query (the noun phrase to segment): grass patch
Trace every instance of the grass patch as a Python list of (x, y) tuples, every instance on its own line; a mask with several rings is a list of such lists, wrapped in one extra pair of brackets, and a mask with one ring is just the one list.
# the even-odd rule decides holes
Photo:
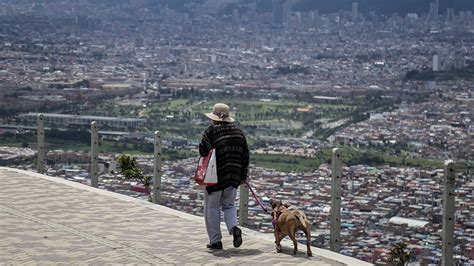
[[(444, 166), (444, 160), (421, 158), (415, 158), (407, 156), (401, 156), (388, 154), (375, 150), (362, 150), (349, 147), (340, 147), (343, 163), (346, 165), (356, 165), (360, 164), (372, 166), (389, 165), (394, 166), (417, 167), (424, 169), (442, 169)], [(315, 157), (311, 158), (299, 156), (266, 154), (251, 154), (251, 162), (258, 166), (282, 171), (307, 172), (312, 172), (317, 169), (323, 163), (330, 163), (332, 155), (332, 149), (322, 149)], [(462, 172), (474, 169), (474, 162), (461, 160), (456, 162), (456, 171)]]
[(443, 168), (443, 161), (434, 159), (416, 158), (406, 156), (394, 155), (386, 153), (376, 150), (367, 150), (357, 149), (349, 147), (342, 147), (341, 151), (343, 158), (344, 163), (349, 165), (362, 164), (377, 166), (375, 165), (387, 164), (395, 166), (404, 166), (419, 167), (427, 169), (436, 169)]
[(185, 99), (174, 99), (176, 100), (172, 100), (168, 102), (169, 109), (170, 108), (175, 108), (183, 106), (187, 106), (190, 101)]
[[(96, 110), (88, 110), (87, 114), (99, 115), (128, 116), (139, 116), (147, 119), (147, 125), (148, 129), (159, 128), (162, 132), (166, 132), (172, 136), (193, 139), (201, 135), (201, 128), (192, 127), (184, 127), (181, 125), (206, 119), (204, 113), (210, 112), (215, 102), (224, 102), (229, 104), (234, 112), (233, 115), (237, 121), (242, 123), (244, 129), (249, 136), (255, 136), (267, 131), (272, 134), (284, 137), (295, 137), (318, 127), (313, 121), (324, 118), (333, 119), (340, 119), (348, 117), (356, 110), (357, 105), (345, 104), (318, 104), (303, 100), (304, 101), (277, 101), (263, 102), (258, 99), (236, 98), (226, 95), (227, 99), (218, 97), (212, 100), (199, 100), (195, 98), (181, 98), (168, 101), (157, 101), (147, 107), (137, 106), (124, 106), (118, 105), (113, 101), (106, 102), (99, 105)], [(296, 107), (313, 107), (309, 112), (297, 112)]]

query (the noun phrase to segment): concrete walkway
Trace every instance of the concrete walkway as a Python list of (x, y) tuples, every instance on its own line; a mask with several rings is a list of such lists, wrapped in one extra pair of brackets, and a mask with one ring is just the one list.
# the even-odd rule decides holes
[(198, 217), (122, 195), (90, 187), (58, 178), (41, 175), (25, 171), (0, 167), (0, 264), (23, 264), (27, 263), (40, 264), (69, 264), (73, 263), (92, 264), (207, 264), (282, 265), (304, 264), (311, 265), (368, 265), (367, 263), (324, 250), (313, 248), (313, 258), (306, 257), (306, 246), (300, 245), (300, 254), (292, 255), (292, 246), (288, 242), (284, 242), (284, 253), (277, 254), (271, 237), (245, 228), (243, 237), (244, 243), (239, 249), (233, 248), (231, 236), (223, 235), (224, 251), (210, 251), (205, 246), (208, 241), (203, 219)]

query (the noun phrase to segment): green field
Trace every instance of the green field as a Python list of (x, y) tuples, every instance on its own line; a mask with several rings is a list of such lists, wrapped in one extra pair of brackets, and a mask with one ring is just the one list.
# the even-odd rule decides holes
[[(289, 101), (275, 101), (265, 102), (258, 100), (240, 99), (203, 101), (182, 99), (171, 100), (171, 101), (154, 103), (138, 112), (149, 120), (148, 129), (159, 128), (167, 137), (178, 136), (193, 140), (198, 140), (207, 123), (204, 113), (210, 112), (214, 103), (218, 101), (223, 101), (230, 105), (232, 110), (231, 114), (241, 125), (250, 138), (263, 134), (267, 132), (275, 136), (286, 137), (300, 137), (306, 132), (314, 128), (314, 121), (318, 119), (325, 118), (334, 120), (349, 117), (354, 110), (356, 106), (342, 105), (316, 104), (312, 103)], [(298, 112), (296, 108), (309, 108), (309, 112)], [(198, 124), (204, 122), (204, 124)]]
[[(347, 147), (340, 147), (343, 163), (346, 165), (356, 165), (361, 164), (373, 166), (384, 165), (398, 166), (415, 167), (419, 167), (423, 169), (442, 169), (444, 161), (435, 159), (416, 158), (405, 156), (393, 155), (374, 150), (364, 150)], [(315, 157), (311, 158), (299, 156), (281, 155), (253, 154), (251, 160), (255, 165), (282, 171), (307, 172), (311, 172), (319, 168), (322, 163), (330, 163), (332, 155), (332, 149), (322, 149)], [(474, 162), (459, 161), (456, 164), (457, 171), (474, 170)]]
[(255, 91), (237, 91), (225, 89), (205, 90), (186, 89), (171, 91), (164, 88), (162, 93), (172, 96), (172, 100), (153, 97), (136, 100), (126, 98), (107, 101), (98, 105), (93, 109), (81, 112), (84, 114), (129, 117), (141, 117), (147, 119), (146, 126), (137, 130), (143, 132), (149, 132), (159, 129), (165, 138), (179, 138), (197, 141), (209, 123), (203, 114), (210, 112), (215, 102), (223, 102), (231, 105), (231, 114), (242, 127), (249, 139), (254, 139), (261, 135), (267, 135), (284, 138), (289, 137), (296, 138), (306, 136), (308, 132), (314, 132), (314, 138), (325, 140), (337, 129), (322, 128), (324, 121), (337, 121), (343, 119), (348, 120), (342, 127), (367, 119), (367, 112), (372, 111), (387, 111), (396, 103), (396, 99), (383, 98), (380, 93), (370, 93), (365, 96), (357, 97), (351, 100), (347, 99), (337, 103), (318, 103), (310, 92), (289, 92), (283, 94)]

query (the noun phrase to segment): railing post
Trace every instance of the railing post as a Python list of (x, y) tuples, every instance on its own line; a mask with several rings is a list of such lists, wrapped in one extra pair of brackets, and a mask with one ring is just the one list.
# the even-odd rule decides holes
[(446, 160), (444, 164), (444, 186), (443, 203), (442, 242), (442, 266), (450, 266), (454, 265), (453, 260), (454, 233), (454, 224), (455, 202), (455, 175), (454, 162), (451, 160)]
[(99, 172), (98, 159), (99, 149), (98, 126), (96, 121), (91, 122), (91, 186), (97, 188), (98, 186), (98, 176)]
[(240, 187), (239, 214), (239, 225), (244, 227), (247, 223), (248, 217), (248, 211), (249, 193), (249, 189), (247, 185), (248, 184), (241, 184)]
[(331, 204), (330, 219), (331, 223), (330, 230), (330, 250), (334, 252), (340, 252), (340, 241), (341, 207), (341, 189), (342, 167), (342, 160), (340, 150), (334, 147), (332, 157), (332, 175), (331, 198)]
[(160, 203), (161, 197), (161, 176), (162, 154), (162, 143), (161, 136), (159, 131), (155, 131), (154, 146), (154, 159), (153, 180), (153, 203), (158, 204)]
[(45, 142), (44, 121), (44, 115), (42, 114), (38, 114), (37, 117), (37, 172), (43, 174), (45, 169)]

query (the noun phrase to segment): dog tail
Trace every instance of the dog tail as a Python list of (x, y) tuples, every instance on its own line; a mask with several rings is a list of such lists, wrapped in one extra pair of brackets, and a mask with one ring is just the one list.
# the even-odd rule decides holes
[(296, 216), (300, 226), (301, 226), (301, 227), (306, 229), (306, 225), (305, 221), (306, 219), (305, 214), (299, 211), (297, 211)]

